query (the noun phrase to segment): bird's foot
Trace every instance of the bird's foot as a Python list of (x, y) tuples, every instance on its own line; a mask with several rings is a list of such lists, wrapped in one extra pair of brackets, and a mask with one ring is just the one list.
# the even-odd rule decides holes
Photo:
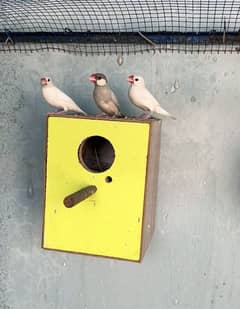
[(54, 109), (54, 112), (52, 113), (57, 114), (61, 114), (65, 113), (65, 111), (61, 109)]
[(125, 118), (123, 119), (129, 118), (127, 116), (121, 113), (120, 113), (114, 117), (119, 118)]
[(96, 117), (108, 118), (109, 116), (107, 114), (103, 113), (99, 114), (97, 114)]
[(87, 117), (88, 115), (88, 114), (80, 112), (75, 113), (76, 115), (83, 116)]
[(115, 114), (108, 117), (112, 118), (111, 119), (123, 118), (126, 117), (121, 114)]
[(55, 114), (61, 115), (63, 115), (67, 114), (66, 111), (62, 110), (64, 111), (60, 111)]
[(149, 112), (145, 112), (147, 113), (144, 113), (137, 117), (137, 118), (142, 120), (146, 120), (150, 118), (151, 118), (151, 113)]
[(117, 115), (115, 114), (110, 116), (112, 119), (121, 118), (121, 115)]

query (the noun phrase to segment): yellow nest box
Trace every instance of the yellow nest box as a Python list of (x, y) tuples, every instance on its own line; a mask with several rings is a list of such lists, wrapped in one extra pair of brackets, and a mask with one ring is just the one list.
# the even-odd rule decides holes
[[(156, 203), (161, 121), (152, 120), (122, 119), (109, 119), (73, 116), (48, 115), (47, 126), (45, 185), (45, 205), (43, 231), (43, 248), (48, 249), (125, 259), (140, 262), (150, 242), (154, 227), (155, 207)], [(73, 198), (78, 196), (81, 189), (81, 203)]]

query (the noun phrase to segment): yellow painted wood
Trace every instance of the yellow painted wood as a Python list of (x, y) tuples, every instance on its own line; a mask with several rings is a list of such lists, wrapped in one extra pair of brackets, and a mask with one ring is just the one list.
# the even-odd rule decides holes
[[(149, 123), (112, 121), (55, 117), (48, 117), (48, 124), (46, 187), (44, 233), (43, 248), (53, 249), (128, 259), (136, 261), (140, 259), (140, 252), (145, 184), (149, 131)], [(115, 160), (110, 169), (101, 173), (93, 173), (86, 170), (78, 161), (78, 148), (81, 142), (88, 137), (97, 135), (102, 136), (111, 142), (115, 151)], [(96, 185), (98, 190), (94, 195), (70, 209), (65, 207), (63, 203), (64, 197), (89, 185)], [(105, 176), (112, 176), (112, 183), (105, 183)]]

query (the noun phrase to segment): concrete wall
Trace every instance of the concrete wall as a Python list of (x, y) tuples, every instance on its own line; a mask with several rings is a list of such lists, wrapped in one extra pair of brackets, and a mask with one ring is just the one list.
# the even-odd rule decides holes
[[(240, 120), (240, 64), (238, 55), (196, 55), (166, 54), (130, 56), (124, 57), (124, 64), (119, 68), (115, 56), (95, 57), (84, 57), (55, 53), (30, 54), (0, 54), (0, 81), (0, 309), (169, 309), (178, 308), (201, 309), (240, 309), (240, 301)], [(42, 101), (38, 79), (43, 75), (50, 75), (58, 86), (70, 94), (83, 108), (92, 113), (98, 112), (91, 99), (92, 86), (86, 77), (94, 71), (101, 71), (107, 74), (116, 93), (121, 99), (122, 112), (134, 114), (138, 111), (128, 103), (126, 77), (130, 72), (144, 74), (148, 86), (161, 101), (163, 106), (177, 117), (177, 121), (166, 121), (163, 125), (156, 230), (150, 247), (142, 264), (45, 251), (40, 248), (41, 242), (45, 114), (52, 109)]]

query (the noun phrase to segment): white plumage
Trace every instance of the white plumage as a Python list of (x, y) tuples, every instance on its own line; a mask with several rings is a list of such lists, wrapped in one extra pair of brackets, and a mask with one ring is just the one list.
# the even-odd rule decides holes
[(128, 93), (130, 101), (135, 105), (146, 112), (150, 112), (150, 115), (157, 119), (168, 118), (177, 119), (161, 107), (159, 103), (149, 91), (145, 86), (145, 84), (144, 80), (141, 76), (137, 76), (131, 75), (128, 78), (129, 83), (131, 84), (129, 88), (129, 92)]
[(59, 109), (63, 110), (63, 112), (72, 111), (86, 115), (86, 114), (71, 98), (54, 85), (50, 78), (46, 77), (42, 78), (41, 77), (42, 94), (47, 103), (56, 108)]

